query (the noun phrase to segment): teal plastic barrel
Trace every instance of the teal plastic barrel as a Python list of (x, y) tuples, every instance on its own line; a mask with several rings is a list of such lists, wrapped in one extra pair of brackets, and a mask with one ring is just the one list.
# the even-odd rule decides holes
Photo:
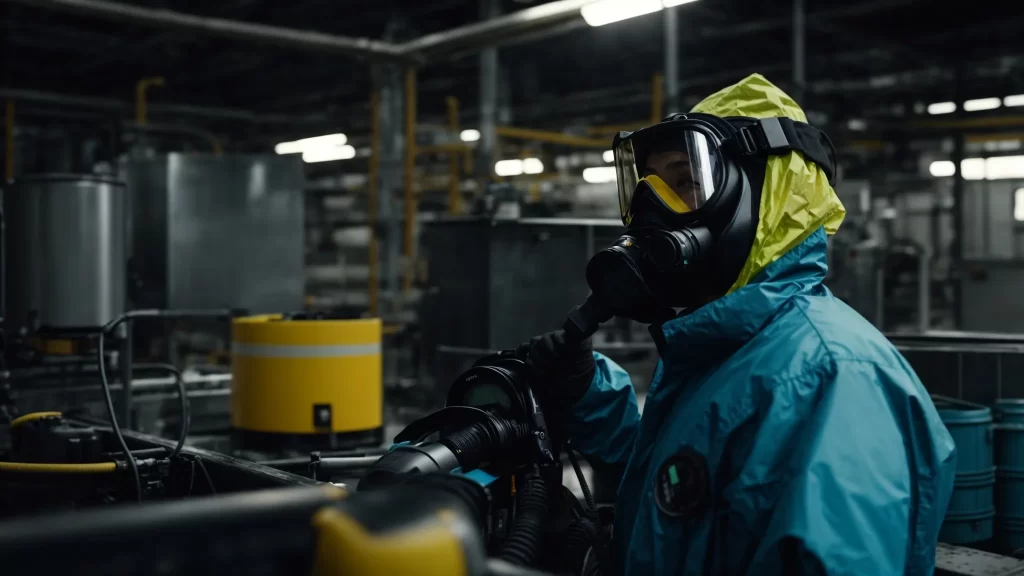
[(997, 515), (996, 528), (996, 544), (1001, 552), (1011, 554), (1024, 547), (1024, 399), (1003, 399), (996, 402), (994, 412), (996, 421), (994, 457), (997, 468), (997, 481), (995, 493), (995, 502)]
[(957, 447), (957, 467), (954, 488), (940, 534), (941, 541), (953, 544), (966, 544), (988, 540), (993, 537), (995, 510), (993, 504), (996, 473), (993, 464), (993, 412), (985, 406), (949, 399), (934, 399), (939, 414)]
[(996, 533), (995, 542), (998, 549), (1008, 554), (1013, 554), (1018, 551), (1024, 550), (1024, 519), (1016, 518), (999, 517), (996, 521)]

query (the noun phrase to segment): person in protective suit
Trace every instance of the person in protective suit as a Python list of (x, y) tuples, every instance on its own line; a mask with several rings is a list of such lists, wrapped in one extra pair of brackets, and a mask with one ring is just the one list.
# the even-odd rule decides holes
[(936, 543), (955, 479), (955, 446), (924, 388), (902, 355), (870, 324), (825, 288), (827, 235), (836, 231), (846, 213), (830, 184), (835, 172), (834, 150), (825, 135), (807, 124), (805, 115), (793, 99), (763, 77), (755, 74), (706, 98), (690, 112), (614, 139), (624, 236), (594, 256), (586, 268), (592, 296), (614, 314), (649, 324), (661, 358), (647, 393), (642, 420), (629, 375), (609, 359), (567, 339), (563, 331), (540, 335), (523, 346), (531, 363), (547, 376), (547, 401), (563, 409), (562, 420), (572, 446), (592, 460), (625, 468), (616, 501), (611, 560), (617, 574), (822, 574), (932, 574)]

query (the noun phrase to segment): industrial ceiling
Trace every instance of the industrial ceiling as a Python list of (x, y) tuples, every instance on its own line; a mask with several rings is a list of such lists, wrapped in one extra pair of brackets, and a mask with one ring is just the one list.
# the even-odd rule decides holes
[[(162, 75), (167, 85), (152, 92), (153, 114), (211, 111), (201, 122), (223, 131), (281, 132), (281, 125), (334, 124), (353, 131), (367, 126), (371, 73), (367, 58), (249, 41), (213, 33), (148, 25), (129, 18), (115, 20), (77, 11), (55, 10), (44, 1), (3, 1), (3, 89), (73, 95), (131, 104), (137, 79)], [(958, 69), (968, 97), (1024, 93), (1024, 36), (1024, 11), (1009, 17), (995, 4), (916, 0), (861, 0), (848, 2), (807, 2), (807, 93), (804, 104), (830, 118), (887, 116), (895, 103), (903, 104), (903, 114), (917, 103), (956, 97)], [(501, 48), (502, 80), (501, 103), (513, 125), (548, 127), (574, 123), (605, 124), (645, 117), (650, 107), (650, 78), (664, 67), (662, 17), (655, 14), (590, 29), (579, 17), (564, 20)], [(134, 0), (117, 4), (344, 37), (380, 41), (397, 46), (480, 21), (477, 0), (292, 0), (286, 3), (269, 0)], [(748, 73), (759, 71), (785, 86), (791, 75), (791, 1), (702, 0), (678, 8), (680, 39), (680, 106)], [(419, 105), (422, 120), (442, 119), (446, 95), (461, 99), (465, 124), (473, 122), (479, 82), (478, 46), (468, 46), (420, 60)], [(504, 14), (533, 8), (546, 2), (503, 1)], [(35, 107), (48, 106), (37, 98)]]

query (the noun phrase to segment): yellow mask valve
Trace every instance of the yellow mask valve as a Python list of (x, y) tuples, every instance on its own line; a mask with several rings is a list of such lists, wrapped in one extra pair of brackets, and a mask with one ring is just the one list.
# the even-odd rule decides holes
[(656, 175), (650, 175), (641, 179), (641, 182), (646, 182), (650, 188), (664, 203), (670, 210), (677, 214), (689, 213), (692, 209), (678, 195), (662, 178)]

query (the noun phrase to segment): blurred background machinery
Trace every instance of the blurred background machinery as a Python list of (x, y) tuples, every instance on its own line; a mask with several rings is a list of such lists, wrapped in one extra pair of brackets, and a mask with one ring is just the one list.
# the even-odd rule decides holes
[[(756, 71), (785, 88), (836, 143), (846, 223), (830, 241), (829, 288), (892, 338), (932, 392), (954, 403), (950, 422), (970, 427), (987, 406), (997, 427), (1010, 411), (998, 403), (1024, 397), (1022, 356), (1024, 255), (1024, 61), (1020, 14), (1009, 6), (890, 0), (813, 7), (803, 0), (652, 2), (569, 0), (311, 1), (236, 0), (183, 6), (169, 0), (9, 0), (0, 2), (3, 124), (2, 359), (0, 370), (0, 451), (8, 462), (100, 465), (106, 471), (56, 483), (86, 487), (56, 504), (21, 485), (10, 498), (42, 509), (92, 506), (136, 498), (161, 499), (313, 481), (311, 470), (343, 457), (336, 481), (356, 480), (406, 425), (443, 408), (450, 383), (480, 357), (558, 326), (567, 310), (587, 295), (582, 271), (590, 255), (620, 229), (610, 149), (612, 136), (688, 109), (707, 94)], [(614, 320), (594, 335), (595, 347), (625, 366), (642, 396), (658, 357), (644, 326)], [(992, 538), (969, 545), (1006, 552), (1018, 518), (993, 494)], [(998, 473), (975, 488), (1000, 492), (1014, 476)], [(585, 464), (581, 476), (606, 495), (608, 486)], [(963, 551), (940, 549), (950, 571)], [(567, 472), (563, 483), (582, 495), (579, 479)], [(137, 457), (124, 456), (117, 428)]]

